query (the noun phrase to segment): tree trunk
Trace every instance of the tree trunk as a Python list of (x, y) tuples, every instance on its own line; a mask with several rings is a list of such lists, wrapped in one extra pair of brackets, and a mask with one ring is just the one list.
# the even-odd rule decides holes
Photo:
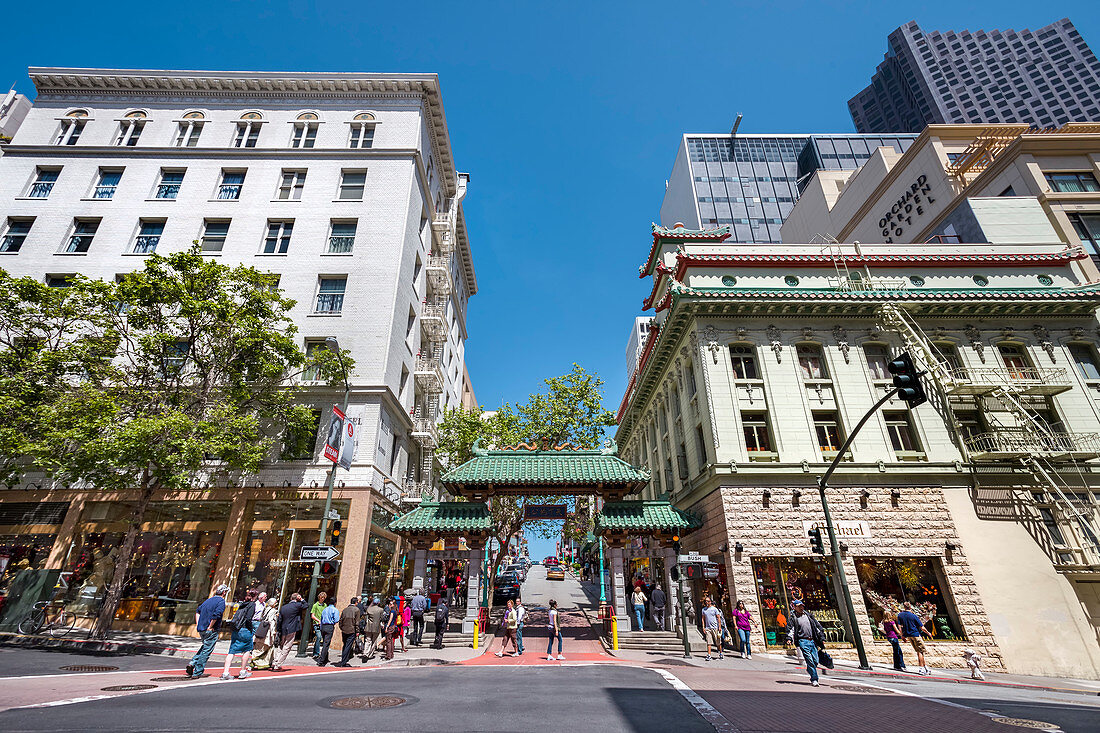
[(125, 586), (133, 550), (142, 527), (147, 509), (151, 501), (154, 488), (149, 470), (143, 471), (140, 497), (132, 517), (131, 522), (120, 548), (112, 579), (90, 636), (96, 639), (106, 639), (109, 633), (121, 600), (122, 593)]

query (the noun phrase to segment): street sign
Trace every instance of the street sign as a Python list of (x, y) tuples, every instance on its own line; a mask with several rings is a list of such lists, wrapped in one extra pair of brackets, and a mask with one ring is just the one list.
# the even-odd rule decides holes
[(556, 504), (554, 505), (526, 505), (524, 518), (528, 520), (562, 520), (567, 518), (567, 506), (564, 504)]
[(331, 509), (326, 516), (330, 521), (338, 520), (341, 518), (339, 514), (335, 509)]
[(300, 548), (300, 561), (326, 561), (331, 560), (340, 554), (338, 550), (330, 546), (304, 546)]
[(700, 554), (695, 552), (687, 552), (689, 553), (678, 555), (678, 563), (690, 563), (709, 562), (709, 556)]

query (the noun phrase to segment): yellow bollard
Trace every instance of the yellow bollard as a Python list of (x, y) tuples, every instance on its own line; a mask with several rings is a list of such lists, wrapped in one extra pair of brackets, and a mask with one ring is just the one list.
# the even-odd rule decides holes
[(617, 622), (616, 618), (613, 614), (611, 617), (612, 627), (612, 650), (619, 650), (617, 628)]
[(479, 648), (479, 628), (480, 624), (476, 621), (473, 634), (473, 649), (476, 650)]

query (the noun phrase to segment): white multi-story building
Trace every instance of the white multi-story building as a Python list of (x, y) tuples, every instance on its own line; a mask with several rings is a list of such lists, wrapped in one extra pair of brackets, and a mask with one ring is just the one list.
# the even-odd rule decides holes
[[(459, 405), (469, 388), (464, 361), (467, 302), (477, 287), (461, 206), (467, 179), (455, 169), (438, 79), (434, 74), (211, 72), (38, 68), (29, 71), (39, 94), (0, 160), (0, 268), (61, 285), (70, 274), (111, 280), (141, 267), (148, 254), (181, 251), (198, 241), (203, 253), (227, 264), (246, 264), (273, 273), (287, 296), (298, 302), (291, 314), (307, 352), (334, 336), (354, 359), (349, 417), (359, 424), (358, 447), (352, 470), (337, 477), (336, 506), (345, 523), (342, 572), (327, 583), (342, 599), (360, 591), (387, 591), (396, 579), (397, 539), (385, 529), (403, 494), (431, 490), (436, 421), (444, 407)], [(284, 579), (293, 528), (299, 545), (316, 539), (327, 464), (320, 459), (321, 430), (311, 455), (276, 457), (245, 487), (213, 487), (205, 491), (205, 536), (167, 537), (182, 544), (185, 560), (206, 562), (210, 577), (193, 581), (186, 597), (198, 597), (213, 580), (228, 580), (238, 587), (298, 588), (294, 569)], [(79, 548), (68, 557), (94, 559), (96, 549), (109, 543), (115, 509), (82, 494), (53, 491), (57, 524), (22, 540), (0, 525), (0, 542), (38, 568), (59, 544)], [(129, 592), (121, 616), (179, 625), (191, 618), (152, 598), (150, 587)], [(307, 392), (321, 421), (344, 391), (317, 384)], [(3, 498), (29, 506), (43, 498), (29, 485)], [(159, 510), (167, 522), (179, 506), (170, 496)], [(126, 616), (127, 603), (143, 609)]]
[(625, 356), (627, 371), (627, 383), (633, 378), (642, 354), (649, 328), (653, 318), (648, 316), (640, 316), (635, 318), (627, 344)]

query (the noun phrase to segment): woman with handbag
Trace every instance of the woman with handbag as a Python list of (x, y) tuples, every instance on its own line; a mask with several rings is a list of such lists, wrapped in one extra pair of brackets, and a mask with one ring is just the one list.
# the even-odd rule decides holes
[(232, 678), (230, 671), (235, 655), (241, 654), (241, 670), (237, 679), (245, 679), (251, 675), (248, 667), (254, 644), (254, 618), (256, 614), (256, 600), (260, 594), (254, 588), (246, 592), (245, 599), (229, 623), (232, 633), (230, 647), (226, 655), (221, 680), (228, 680)]
[(519, 617), (512, 600), (509, 600), (502, 624), (504, 636), (500, 650), (496, 652), (496, 657), (502, 657), (506, 651), (507, 644), (511, 642), (513, 647), (512, 656), (516, 656), (519, 652), (516, 636), (518, 627)]
[(278, 598), (272, 597), (267, 600), (266, 604), (262, 607), (260, 618), (256, 624), (255, 633), (256, 647), (259, 651), (252, 657), (251, 668), (255, 670), (260, 669), (270, 669), (272, 665), (277, 641), (276, 639), (279, 619)]

